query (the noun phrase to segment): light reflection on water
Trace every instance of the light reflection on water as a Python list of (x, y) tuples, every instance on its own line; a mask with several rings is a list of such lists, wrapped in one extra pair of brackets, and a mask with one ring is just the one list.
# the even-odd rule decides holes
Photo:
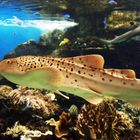
[(34, 9), (40, 8), (39, 3), (39, 1), (33, 3), (33, 1), (28, 2), (29, 0), (28, 1), (24, 1), (24, 3), (21, 3), (21, 1), (4, 0), (6, 1), (0, 1), (0, 29), (1, 27), (0, 34), (0, 43), (1, 41), (0, 50), (0, 59), (2, 59), (5, 54), (12, 51), (16, 46), (29, 40), (29, 39), (33, 39), (37, 41), (39, 40), (40, 34), (43, 34), (41, 33), (52, 31), (56, 29), (62, 30), (68, 27), (74, 26), (77, 24), (71, 20), (70, 21), (66, 20), (65, 19), (63, 16), (51, 17), (45, 16), (39, 13), (40, 12), (36, 10), (32, 10)]

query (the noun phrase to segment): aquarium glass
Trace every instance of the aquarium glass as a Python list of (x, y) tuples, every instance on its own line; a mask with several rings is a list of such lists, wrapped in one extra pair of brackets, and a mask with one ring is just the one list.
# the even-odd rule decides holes
[(140, 136), (140, 43), (140, 0), (0, 0), (0, 140), (32, 140), (36, 139), (43, 140), (139, 140)]

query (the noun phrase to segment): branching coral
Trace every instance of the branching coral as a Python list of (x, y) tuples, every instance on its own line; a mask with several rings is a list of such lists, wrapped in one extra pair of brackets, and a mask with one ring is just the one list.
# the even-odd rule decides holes
[(62, 136), (67, 136), (69, 133), (69, 129), (75, 125), (76, 123), (74, 119), (72, 117), (70, 113), (63, 112), (59, 118), (59, 119), (60, 120), (56, 121), (53, 119), (52, 119), (46, 122), (50, 125), (53, 126), (55, 126), (55, 135), (59, 138), (64, 137)]
[(81, 113), (79, 114), (78, 119), (77, 127), (85, 136), (88, 130), (90, 134), (92, 139), (104, 139), (106, 138), (110, 140), (116, 140), (125, 139), (126, 136), (128, 138), (126, 134), (130, 134), (129, 135), (130, 138), (133, 134), (134, 130), (134, 126), (133, 122), (127, 114), (121, 111), (116, 111), (116, 109), (114, 105), (113, 104), (112, 100), (104, 100), (103, 102), (96, 106), (91, 104), (87, 104), (83, 106), (82, 110), (81, 108)]
[[(128, 140), (128, 138), (135, 139), (133, 140), (138, 140), (140, 134), (139, 130), (139, 126), (137, 127), (134, 122), (134, 119), (130, 118), (127, 111), (124, 111), (124, 105), (127, 104), (123, 101), (112, 98), (105, 98), (102, 103), (98, 104), (99, 105), (86, 104), (82, 107), (80, 113), (73, 114), (73, 109), (75, 113), (77, 110), (73, 105), (69, 110), (70, 112), (64, 112), (60, 115), (58, 122), (53, 119), (47, 121), (49, 124), (55, 126), (55, 132), (54, 130), (55, 135), (59, 138), (64, 137), (68, 137), (66, 136), (70, 135), (70, 130), (73, 130), (78, 133), (81, 138), (97, 140), (97, 139), (104, 140)], [(71, 111), (72, 109), (72, 114)], [(74, 115), (75, 117), (72, 116)]]

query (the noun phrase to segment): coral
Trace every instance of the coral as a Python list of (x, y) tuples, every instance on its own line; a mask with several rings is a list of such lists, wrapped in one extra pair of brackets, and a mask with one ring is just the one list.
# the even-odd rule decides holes
[(51, 130), (50, 131), (48, 126), (46, 126), (45, 119), (50, 118), (50, 116), (54, 116), (56, 115), (59, 108), (59, 105), (54, 102), (54, 97), (53, 93), (49, 94), (46, 94), (46, 91), (41, 90), (31, 89), (23, 87), (18, 87), (14, 89), (9, 86), (1, 85), (0, 88), (0, 129), (0, 139), (13, 139), (16, 137), (21, 137), (22, 140), (27, 139), (32, 140), (37, 138), (42, 139), (51, 137), (55, 137), (53, 136), (49, 136), (53, 134)]
[[(136, 125), (137, 122), (134, 121), (134, 118), (131, 118), (128, 114), (128, 113), (124, 111), (124, 107), (127, 103), (124, 102), (120, 100), (117, 100), (113, 98), (105, 98), (103, 102), (97, 105), (87, 104), (84, 105), (81, 109), (79, 114), (77, 114), (77, 109), (74, 104), (70, 107), (69, 112), (64, 112), (60, 115), (58, 122), (53, 119), (48, 120), (47, 123), (51, 126), (55, 126), (54, 134), (59, 138), (69, 137), (71, 133), (71, 129), (72, 130), (77, 134), (77, 138), (78, 136), (83, 139), (89, 139), (116, 140), (126, 140), (129, 138), (136, 140), (138, 140), (140, 134), (139, 130), (140, 126)], [(139, 112), (138, 110), (137, 113)]]
[(73, 116), (77, 117), (78, 115), (78, 111), (79, 111), (77, 106), (75, 105), (71, 105), (71, 108), (70, 106), (69, 111), (71, 115), (71, 116), (75, 117)]
[(40, 42), (37, 44), (48, 47), (48, 49), (53, 49), (53, 50), (57, 49), (59, 45), (59, 41), (62, 40), (63, 34), (64, 36), (65, 31), (56, 30), (46, 33), (42, 34), (40, 37)]
[(113, 104), (114, 100), (106, 99), (108, 100), (104, 100), (103, 102), (96, 106), (91, 104), (85, 104), (81, 110), (81, 111), (78, 117), (77, 128), (79, 130), (86, 136), (88, 135), (86, 134), (90, 134), (90, 138), (93, 139), (100, 139), (117, 140), (126, 139), (126, 140), (130, 137), (135, 139), (136, 140), (139, 133), (137, 132), (138, 133), (134, 135), (134, 132), (138, 129), (134, 129), (134, 124), (131, 118), (126, 113), (121, 111), (117, 111), (114, 105)]
[(67, 136), (69, 133), (69, 129), (77, 123), (73, 120), (73, 119), (70, 113), (62, 112), (61, 116), (60, 116), (58, 121), (56, 121), (53, 119), (47, 121), (48, 124), (52, 126), (55, 126), (55, 135), (59, 138), (64, 137), (62, 136)]
[[(42, 140), (49, 139), (47, 140), (69, 139), (73, 140), (82, 139), (80, 140), (89, 139), (116, 140), (128, 140), (128, 138), (138, 140), (140, 135), (140, 127), (139, 116), (140, 110), (123, 101), (112, 98), (105, 98), (100, 104), (94, 105), (87, 103), (81, 108), (76, 105), (71, 105), (69, 109), (65, 106), (64, 101), (64, 97), (61, 106), (61, 110), (58, 106), (52, 99), (54, 100), (54, 96), (53, 93), (45, 95), (45, 91), (41, 90), (27, 88), (23, 87), (19, 87), (15, 89), (8, 86), (0, 86), (0, 132), (0, 138), (4, 139), (9, 138), (13, 139), (15, 138), (19, 138), (22, 140), (32, 140), (37, 139)], [(59, 103), (61, 99), (57, 97), (57, 102)], [(65, 99), (68, 105), (69, 100)], [(61, 112), (57, 113), (58, 109)]]
[(7, 86), (0, 86), (0, 99), (7, 100), (8, 100), (8, 104), (10, 104), (10, 107), (24, 111), (32, 111), (32, 115), (35, 114), (35, 115), (39, 115), (43, 117), (48, 116), (55, 113), (58, 110), (59, 106), (51, 100), (52, 99), (48, 96), (42, 95), (43, 91), (41, 92), (40, 90), (30, 89), (23, 87), (18, 87), (18, 88), (13, 90), (11, 87)]
[(7, 128), (7, 129), (5, 133), (2, 133), (2, 135), (12, 135), (13, 137), (17, 137), (22, 134), (23, 134), (24, 131), (29, 130), (26, 126), (23, 126), (18, 123), (20, 122), (16, 122), (12, 128)]
[(139, 13), (135, 11), (131, 12), (133, 11), (129, 12), (131, 11), (123, 11), (115, 10), (117, 11), (113, 11), (109, 17), (108, 19), (109, 21), (109, 25), (107, 26), (111, 29), (127, 28), (130, 28), (135, 26), (139, 24), (137, 23), (136, 20), (139, 15), (138, 15)]
[(42, 136), (52, 135), (53, 133), (50, 131), (49, 130), (44, 133), (40, 132), (42, 131), (36, 130), (31, 130), (25, 126), (21, 125), (19, 122), (15, 122), (14, 126), (11, 128), (7, 128), (6, 132), (1, 135), (8, 135), (6, 136), (11, 135), (13, 137), (19, 137), (20, 135), (20, 139), (23, 140), (33, 140), (33, 138), (38, 138), (39, 137), (40, 138)]
[(13, 90), (10, 86), (3, 85), (1, 86), (0, 87), (0, 99), (6, 98), (4, 99), (6, 99), (9, 93)]

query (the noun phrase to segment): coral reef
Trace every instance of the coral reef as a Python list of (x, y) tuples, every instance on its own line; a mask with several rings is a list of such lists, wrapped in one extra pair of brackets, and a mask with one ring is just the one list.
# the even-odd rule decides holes
[(61, 116), (59, 117), (59, 121), (55, 121), (54, 119), (48, 120), (50, 121), (47, 121), (48, 124), (52, 126), (55, 126), (55, 131), (54, 131), (56, 136), (59, 138), (69, 135), (69, 132), (72, 126), (74, 126), (76, 123), (74, 119), (72, 117), (70, 113), (62, 112)]
[(133, 28), (133, 27), (138, 25), (137, 18), (139, 17), (140, 13), (136, 11), (130, 11), (132, 12), (128, 11), (123, 11), (115, 10), (117, 11), (113, 11), (109, 17), (108, 19), (109, 25), (108, 23), (108, 28), (113, 29), (120, 29), (131, 28), (129, 29)]
[(14, 139), (19, 138), (23, 140), (26, 139), (32, 140), (37, 138), (41, 139), (46, 136), (49, 140), (49, 136), (53, 134), (46, 125), (45, 121), (44, 120), (51, 117), (56, 115), (59, 109), (59, 105), (55, 103), (52, 99), (53, 94), (48, 93), (46, 96), (46, 91), (37, 90), (33, 89), (29, 89), (24, 87), (19, 87), (15, 89), (14, 89), (9, 86), (1, 85), (0, 88), (0, 129), (0, 139)]
[[(84, 105), (84, 106), (81, 110), (81, 112), (78, 117), (78, 121), (77, 126), (80, 131), (84, 134), (89, 133), (92, 140), (93, 139), (108, 139), (112, 140), (123, 139), (128, 139), (128, 137), (131, 137), (133, 138), (134, 125), (132, 120), (131, 120), (127, 114), (121, 111), (117, 111), (116, 109), (110, 101), (112, 100), (106, 101), (105, 99), (102, 103), (97, 106), (92, 105), (90, 104)], [(127, 134), (131, 134), (128, 136), (127, 135)]]
[(30, 111), (29, 113), (33, 112), (32, 113), (32, 115), (38, 115), (42, 117), (46, 117), (50, 115), (51, 114), (53, 114), (58, 110), (59, 106), (57, 104), (53, 103), (50, 97), (48, 96), (44, 96), (43, 94), (43, 90), (42, 92), (39, 90), (30, 89), (23, 87), (18, 87), (18, 88), (13, 90), (11, 87), (7, 86), (0, 86), (0, 99), (3, 100), (7, 100), (7, 106), (9, 106), (19, 110), (26, 111), (26, 112)]
[(44, 133), (40, 132), (42, 131), (36, 130), (29, 130), (29, 128), (26, 128), (28, 127), (22, 125), (18, 122), (16, 122), (12, 128), (7, 128), (6, 132), (1, 135), (8, 135), (6, 136), (11, 135), (15, 138), (19, 136), (20, 136), (20, 140), (33, 140), (37, 138), (43, 139), (42, 136), (52, 135), (53, 133), (50, 131), (49, 130)]
[[(46, 139), (51, 140), (61, 140), (68, 139), (75, 140), (79, 139), (84, 140), (89, 139), (116, 140), (120, 139), (126, 140), (129, 138), (136, 140), (138, 140), (140, 135), (140, 125), (139, 118), (140, 110), (123, 101), (112, 98), (105, 98), (100, 104), (94, 105), (88, 103), (83, 101), (80, 103), (81, 98), (73, 96), (71, 100), (68, 100), (60, 96), (56, 96), (52, 93), (47, 93), (43, 90), (31, 89), (24, 87), (18, 87), (14, 89), (9, 86), (1, 85), (0, 88), (0, 139), (4, 140), (13, 139), (20, 139), (22, 140), (27, 139), (32, 140), (37, 139), (42, 140)], [(82, 103), (85, 106), (81, 107)]]
[[(83, 139), (89, 139), (116, 140), (126, 140), (129, 138), (133, 140), (138, 140), (140, 135), (140, 130), (139, 132), (140, 125), (140, 121), (138, 124), (138, 121), (136, 126), (136, 122), (130, 117), (134, 116), (131, 113), (136, 111), (133, 111), (132, 110), (133, 107), (131, 105), (130, 113), (129, 110), (126, 114), (126, 110), (125, 107), (129, 105), (121, 100), (117, 100), (113, 98), (105, 98), (103, 102), (97, 105), (87, 104), (84, 105), (81, 109), (78, 115), (74, 117), (71, 113), (72, 112), (63, 112), (59, 118), (58, 122), (53, 119), (49, 120), (48, 123), (55, 126), (55, 130), (54, 132), (57, 137), (69, 137), (72, 130), (76, 133), (77, 131), (77, 137), (79, 133), (79, 136)], [(139, 115), (140, 111), (137, 110), (137, 117), (135, 116), (138, 119), (139, 119)], [(128, 115), (128, 113), (129, 112), (130, 114)]]

